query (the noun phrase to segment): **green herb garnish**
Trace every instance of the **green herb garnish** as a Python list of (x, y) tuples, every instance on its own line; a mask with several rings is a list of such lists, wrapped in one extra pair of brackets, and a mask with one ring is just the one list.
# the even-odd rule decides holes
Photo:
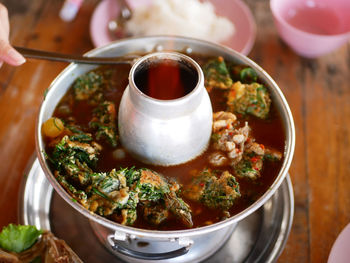
[(42, 230), (38, 230), (35, 226), (25, 225), (15, 225), (11, 224), (3, 228), (0, 234), (0, 247), (8, 251), (13, 252), (20, 253), (26, 250), (32, 246), (36, 242), (38, 238), (43, 232)]

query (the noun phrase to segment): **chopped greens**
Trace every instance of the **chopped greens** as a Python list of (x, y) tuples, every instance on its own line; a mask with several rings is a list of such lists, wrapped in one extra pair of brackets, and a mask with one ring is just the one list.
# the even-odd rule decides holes
[(205, 65), (204, 64), (203, 70), (205, 78), (205, 84), (206, 88), (210, 91), (211, 89), (216, 88), (226, 90), (230, 88), (232, 86), (233, 82), (230, 76), (228, 69), (224, 60), (222, 57), (219, 57), (215, 59), (210, 61)]
[(166, 195), (166, 207), (178, 218), (182, 221), (182, 223), (188, 227), (192, 227), (193, 226), (192, 217), (192, 213), (191, 209), (188, 204), (184, 202), (184, 200), (177, 196), (174, 192), (170, 192), (170, 193)]
[(53, 164), (56, 169), (55, 174), (57, 180), (71, 195), (76, 201), (91, 211), (103, 216), (109, 216), (113, 214), (120, 214), (122, 224), (132, 225), (135, 221), (137, 217), (136, 209), (139, 203), (148, 203), (152, 202), (156, 205), (163, 204), (165, 209), (169, 209), (174, 215), (184, 221), (188, 226), (192, 226), (191, 211), (189, 207), (171, 188), (171, 184), (161, 175), (151, 170), (147, 169), (124, 168), (107, 172), (93, 172), (100, 150), (91, 139), (90, 135), (86, 134), (74, 127), (69, 127), (74, 134), (70, 136), (64, 136), (61, 140), (57, 142), (52, 153), (52, 160)]
[(121, 224), (128, 225), (133, 225), (137, 218), (137, 213), (136, 209), (124, 209), (120, 212), (122, 212), (123, 222), (122, 220)]
[(263, 160), (261, 156), (257, 155), (250, 156), (250, 155), (245, 154), (242, 159), (234, 168), (236, 175), (239, 177), (251, 179), (256, 179), (260, 177), (263, 163)]
[(2, 229), (0, 236), (0, 247), (8, 251), (13, 252), (19, 253), (24, 251), (31, 247), (37, 240), (39, 236), (44, 232), (39, 230), (34, 226), (26, 225), (16, 225), (10, 224)]
[(57, 171), (62, 174), (66, 174), (67, 178), (69, 178), (69, 181), (74, 181), (82, 185), (88, 184), (90, 179), (89, 176), (92, 172), (92, 169), (95, 165), (97, 161), (97, 157), (99, 153), (99, 148), (96, 144), (83, 143), (76, 141), (70, 140), (69, 136), (64, 136), (61, 141), (57, 143), (52, 154), (51, 160)]
[(234, 176), (227, 171), (221, 173), (220, 177), (218, 179), (216, 172), (206, 169), (194, 178), (190, 186), (186, 190), (185, 194), (189, 199), (201, 201), (205, 205), (211, 208), (229, 209), (234, 203), (236, 199), (241, 196), (239, 189), (239, 185)]
[(97, 140), (104, 139), (113, 147), (117, 147), (117, 138), (118, 138), (116, 130), (116, 113), (115, 106), (113, 102), (105, 101), (99, 105), (94, 111), (93, 115), (93, 119), (89, 122), (90, 127), (96, 130), (96, 136)]
[(241, 70), (239, 74), (241, 82), (244, 83), (249, 83), (256, 82), (258, 78), (258, 76), (254, 69), (248, 67)]
[(168, 218), (169, 214), (169, 213), (164, 204), (160, 203), (152, 203), (146, 205), (143, 210), (143, 215), (144, 219), (154, 225), (158, 225), (165, 221)]
[(56, 171), (55, 173), (56, 179), (62, 186), (62, 187), (66, 189), (66, 191), (70, 193), (73, 198), (80, 203), (85, 206), (87, 205), (87, 196), (85, 192), (81, 190), (76, 189), (73, 185), (68, 182), (64, 176), (62, 176)]
[(80, 142), (85, 143), (91, 142), (93, 140), (91, 136), (92, 135), (82, 133), (80, 134), (75, 134), (71, 136), (70, 135), (70, 140), (72, 141), (76, 141)]
[(139, 195), (140, 200), (143, 200), (156, 201), (163, 198), (165, 194), (170, 192), (169, 186), (167, 182), (164, 177), (150, 170), (146, 169), (142, 169), (140, 178), (137, 188), (138, 186), (139, 192), (140, 190)]
[(103, 77), (99, 74), (93, 71), (91, 71), (79, 77), (75, 82), (73, 86), (74, 95), (76, 100), (86, 100), (95, 98), (99, 98), (101, 96), (99, 90), (100, 86), (103, 82)]
[(229, 108), (232, 112), (243, 114), (250, 114), (262, 119), (266, 119), (269, 113), (271, 102), (269, 94), (266, 88), (261, 84), (256, 83), (248, 84), (243, 84), (240, 82), (236, 82), (231, 89), (228, 94), (227, 104)]
[(69, 131), (73, 133), (69, 138), (72, 141), (77, 141), (83, 143), (88, 143), (92, 141), (93, 139), (90, 133), (84, 133), (80, 127), (75, 125), (67, 125), (69, 124), (65, 125), (65, 128), (69, 130)]
[[(250, 114), (262, 119), (267, 119), (270, 108), (271, 100), (268, 91), (263, 85), (256, 82), (258, 80), (258, 76), (254, 69), (249, 67), (235, 66), (230, 65), (230, 63), (226, 64), (222, 57), (218, 57), (217, 59), (211, 60), (206, 64), (204, 65), (203, 69), (205, 77), (205, 86), (209, 92), (213, 89), (218, 89), (227, 90), (227, 105), (230, 111), (242, 114)], [(233, 82), (233, 79), (240, 79), (236, 82)]]

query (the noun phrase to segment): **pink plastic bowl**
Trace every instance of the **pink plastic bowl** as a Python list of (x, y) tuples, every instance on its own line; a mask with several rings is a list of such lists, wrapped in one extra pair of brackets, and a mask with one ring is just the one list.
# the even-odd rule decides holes
[(350, 39), (350, 0), (270, 0), (270, 7), (272, 11), (277, 29), (282, 39), (298, 54), (305, 57), (314, 58), (330, 52), (344, 44)]

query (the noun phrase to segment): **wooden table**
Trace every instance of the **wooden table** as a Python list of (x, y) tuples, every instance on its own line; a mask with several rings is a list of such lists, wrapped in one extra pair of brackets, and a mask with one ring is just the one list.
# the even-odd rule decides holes
[[(294, 159), (290, 170), (295, 196), (295, 211), (294, 222), (288, 242), (278, 262), (326, 262), (332, 245), (340, 231), (350, 222), (350, 83), (350, 48), (349, 44), (330, 54), (317, 59), (304, 59), (293, 53), (279, 38), (273, 23), (267, 0), (247, 0), (255, 16), (258, 27), (256, 43), (249, 57), (262, 66), (277, 82), (287, 98), (295, 119), (297, 141)], [(0, 71), (0, 227), (17, 221), (17, 207), (19, 186), (27, 163), (34, 152), (34, 135), (36, 118), (45, 89), (66, 64), (34, 60), (30, 60), (19, 68), (3, 66)], [(93, 48), (89, 35), (89, 23), (92, 12), (98, 1), (94, 0), (85, 1), (76, 19), (69, 23), (61, 21), (58, 14), (62, 4), (61, 0), (48, 0), (17, 1), (7, 0), (2, 2), (9, 8), (11, 27), (11, 42), (16, 45), (67, 53), (81, 54)]]

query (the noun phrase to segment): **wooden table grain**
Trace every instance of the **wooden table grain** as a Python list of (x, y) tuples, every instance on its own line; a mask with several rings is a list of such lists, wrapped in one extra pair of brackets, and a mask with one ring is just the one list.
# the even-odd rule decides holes
[[(254, 15), (258, 26), (256, 42), (249, 56), (267, 71), (278, 84), (288, 100), (295, 121), (297, 142), (293, 161), (290, 172), (293, 183), (295, 198), (295, 214), (292, 229), (286, 246), (278, 262), (326, 262), (332, 245), (340, 231), (350, 222), (350, 68), (350, 44), (345, 45), (332, 53), (316, 59), (306, 59), (298, 56), (280, 40), (275, 28), (267, 0), (246, 0)], [(36, 118), (45, 90), (53, 79), (68, 64), (64, 63), (30, 60), (22, 66), (17, 68), (4, 65), (0, 70), (0, 227), (17, 221), (18, 190), (28, 161), (34, 152), (34, 135)], [(80, 10), (76, 19), (68, 23), (59, 19), (58, 13), (64, 1), (58, 0), (6, 0), (2, 1), (9, 9), (11, 28), (11, 42), (15, 45), (66, 53), (81, 54), (93, 48), (89, 35), (89, 24), (92, 12), (98, 0), (86, 0)]]

